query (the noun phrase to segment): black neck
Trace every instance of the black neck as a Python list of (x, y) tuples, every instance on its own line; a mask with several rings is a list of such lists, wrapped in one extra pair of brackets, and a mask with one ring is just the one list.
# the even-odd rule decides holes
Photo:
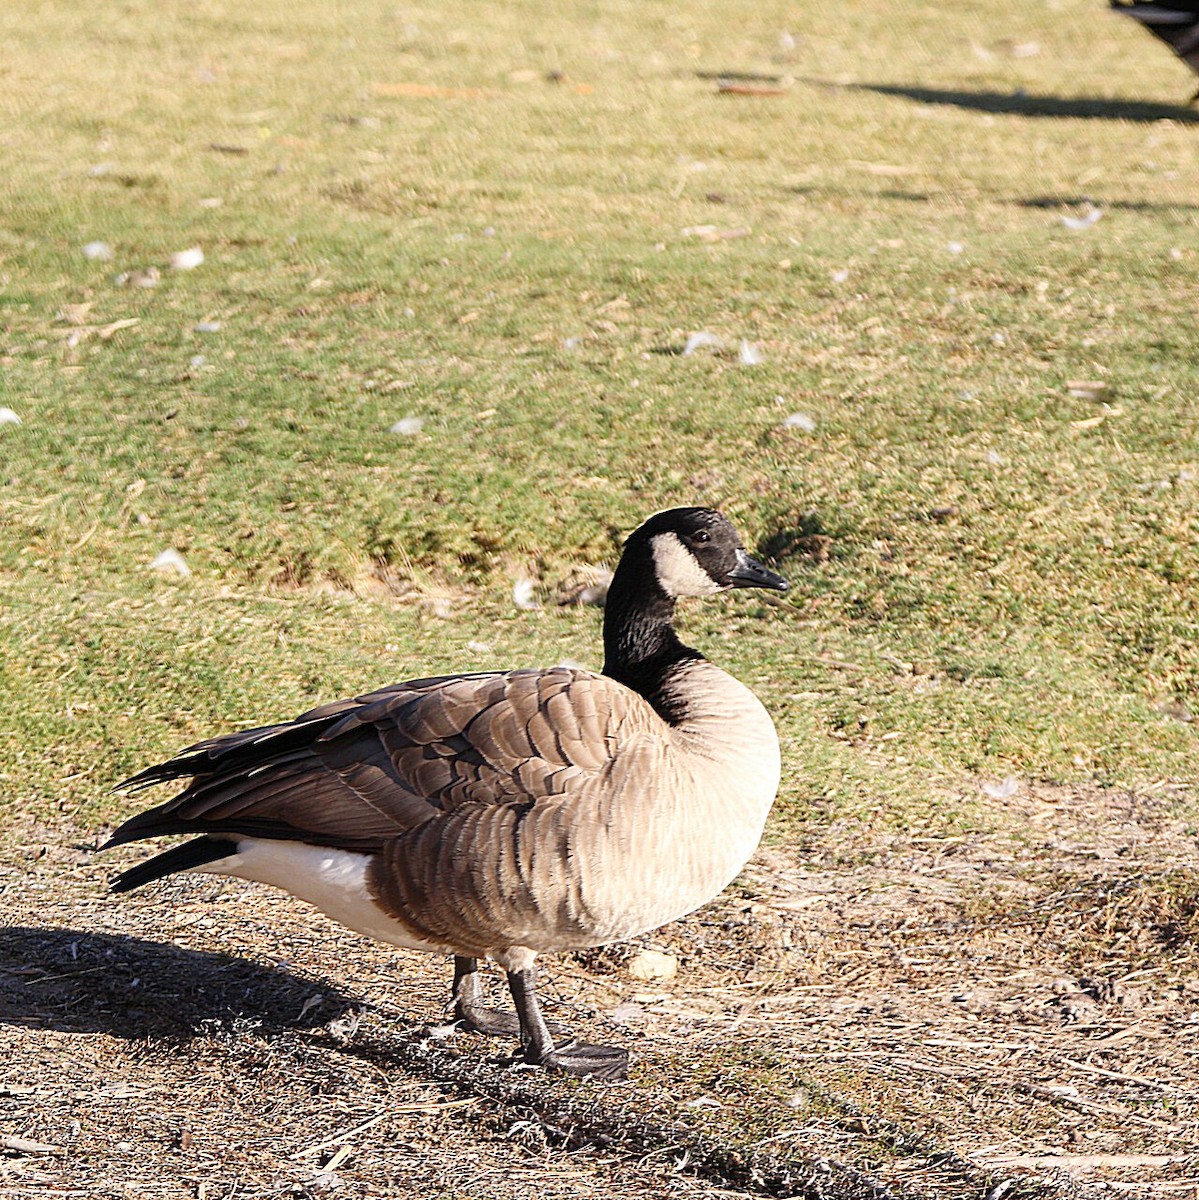
[(683, 714), (678, 700), (663, 694), (663, 686), (671, 670), (681, 662), (702, 659), (704, 655), (680, 642), (673, 628), (675, 600), (664, 593), (658, 582), (648, 550), (638, 554), (637, 549), (627, 547), (611, 583), (605, 605), (603, 634), (605, 653), (603, 673), (639, 693), (670, 723), (677, 723)]

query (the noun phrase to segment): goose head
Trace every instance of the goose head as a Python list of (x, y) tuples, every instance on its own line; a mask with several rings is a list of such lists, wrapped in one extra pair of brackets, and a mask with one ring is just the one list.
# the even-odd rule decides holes
[(644, 572), (650, 572), (660, 592), (669, 598), (711, 595), (733, 588), (761, 588), (785, 592), (789, 586), (786, 580), (750, 556), (731, 522), (716, 510), (699, 506), (666, 510), (648, 519), (627, 541), (625, 555), (633, 554)]
[(611, 584), (604, 613), (605, 673), (645, 696), (664, 718), (674, 723), (682, 710), (667, 684), (672, 671), (681, 663), (704, 658), (700, 653), (679, 642), (672, 625), (677, 597), (713, 595), (733, 588), (751, 587), (787, 591), (787, 581), (748, 555), (732, 523), (716, 510), (700, 507), (670, 509), (652, 516), (628, 537)]

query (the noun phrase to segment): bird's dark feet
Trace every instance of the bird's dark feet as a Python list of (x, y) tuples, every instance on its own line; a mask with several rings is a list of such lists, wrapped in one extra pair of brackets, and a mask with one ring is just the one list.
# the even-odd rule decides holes
[(458, 1025), (465, 1030), (495, 1037), (518, 1037), (520, 1033), (519, 1019), (514, 1012), (477, 1005), (466, 1006), (458, 1003), (455, 1008), (455, 1015)]
[[(483, 1003), (485, 993), (474, 959), (459, 957), (455, 959), (455, 975), (453, 989), (455, 1020), (465, 1030), (495, 1037), (519, 1037), (523, 1034), (520, 1020), (515, 1012), (491, 1007)], [(566, 1036), (565, 1029), (549, 1022), (546, 1027), (553, 1036)]]
[[(530, 966), (522, 969), (508, 971), (508, 981), (516, 1010), (520, 1017), (522, 1056), (525, 1063), (606, 1082), (624, 1080), (627, 1076), (629, 1056), (627, 1051), (619, 1048), (588, 1044), (567, 1037), (555, 1044), (555, 1039), (562, 1032), (546, 1022), (536, 998), (534, 969)], [(455, 989), (458, 997), (469, 996), (472, 985), (467, 977), (470, 972), (462, 969), (462, 986)]]
[[(472, 1006), (468, 1008), (457, 1006), (455, 1010), (456, 1023), (464, 1030), (494, 1037), (519, 1037), (521, 1032), (519, 1019), (515, 1013), (507, 1010), (481, 1006)], [(555, 1037), (568, 1037), (567, 1029), (556, 1022), (547, 1022), (548, 1031)]]
[(629, 1061), (628, 1051), (622, 1048), (582, 1043), (571, 1039), (538, 1057), (534, 1057), (532, 1051), (526, 1052), (526, 1060), (542, 1066), (576, 1076), (592, 1078), (604, 1082), (624, 1081), (627, 1077)]

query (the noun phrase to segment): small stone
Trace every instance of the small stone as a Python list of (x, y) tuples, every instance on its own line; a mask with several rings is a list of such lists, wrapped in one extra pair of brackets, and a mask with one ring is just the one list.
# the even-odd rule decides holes
[(160, 279), (160, 273), (157, 267), (152, 266), (145, 268), (135, 268), (129, 271), (120, 273), (115, 277), (115, 281), (118, 286), (149, 288), (157, 287)]
[(182, 271), (194, 269), (202, 265), (205, 260), (204, 253), (198, 245), (184, 250), (173, 253), (170, 257), (169, 263), (172, 269)]
[(609, 1014), (609, 1019), (614, 1023), (620, 1025), (631, 1025), (643, 1022), (645, 1018), (644, 1008), (638, 1003), (626, 1001), (617, 1005)]
[(159, 571), (165, 574), (172, 574), (182, 577), (190, 576), (191, 570), (181, 554), (173, 548), (168, 548), (155, 557), (148, 565), (149, 569)]
[(629, 974), (636, 979), (644, 981), (664, 981), (676, 976), (679, 964), (677, 957), (671, 954), (644, 948), (631, 958), (627, 965)]
[(1104, 381), (1088, 380), (1074, 380), (1066, 382), (1067, 392), (1070, 397), (1097, 402), (1109, 401), (1112, 397), (1112, 387)]

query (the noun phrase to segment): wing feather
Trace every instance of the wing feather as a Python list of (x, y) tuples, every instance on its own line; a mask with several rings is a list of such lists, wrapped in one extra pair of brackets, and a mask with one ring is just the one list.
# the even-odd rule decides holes
[(430, 820), (466, 805), (527, 805), (580, 788), (589, 792), (588, 781), (607, 776), (618, 766), (623, 748), (647, 735), (668, 737), (667, 727), (640, 696), (605, 676), (574, 668), (438, 677), (412, 681), (313, 709), (290, 722), (199, 741), (168, 762), (145, 770), (122, 786), (138, 789), (169, 780), (192, 778), (178, 796), (125, 822), (113, 835), (110, 845), (168, 833), (218, 832), (294, 839), (343, 848), (372, 850)]

